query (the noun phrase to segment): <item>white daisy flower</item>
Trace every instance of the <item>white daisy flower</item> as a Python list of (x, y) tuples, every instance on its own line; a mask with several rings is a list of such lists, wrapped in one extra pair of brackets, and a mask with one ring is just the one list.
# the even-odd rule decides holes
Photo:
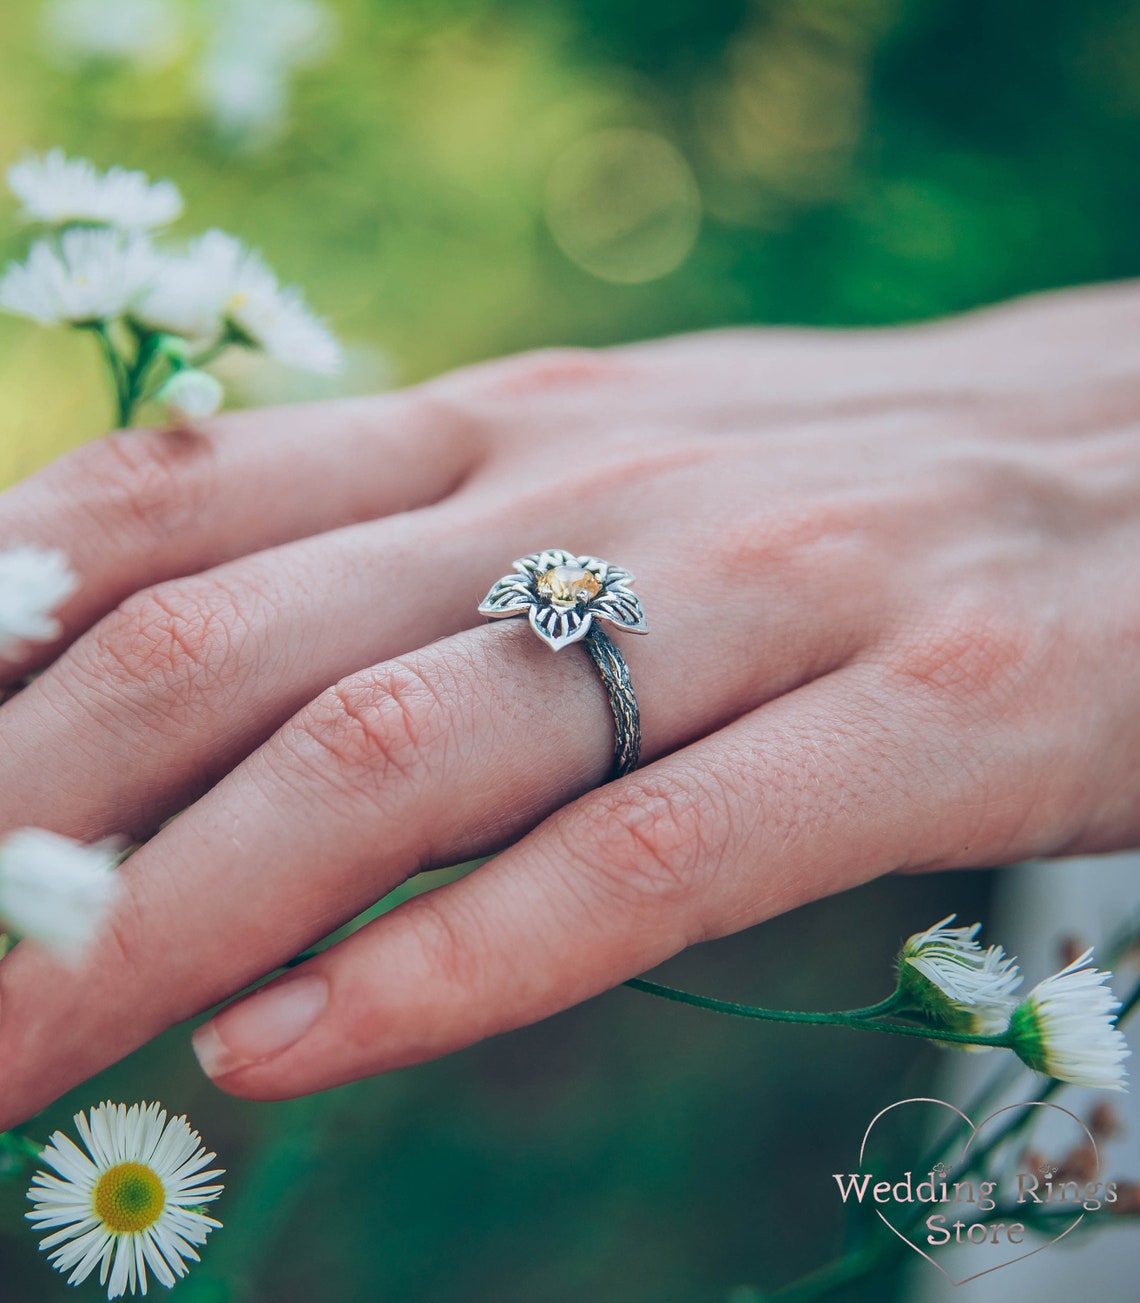
[(53, 614), (76, 590), (79, 582), (63, 552), (30, 546), (18, 546), (0, 552), (0, 656), (15, 652), (25, 641), (48, 641), (58, 636), (62, 628)]
[(983, 950), (976, 940), (981, 924), (960, 928), (947, 927), (956, 917), (951, 914), (924, 932), (909, 937), (898, 957), (899, 987), (906, 1007), (951, 1030), (990, 1035), (1005, 1031), (1015, 1003), (1011, 996), (1023, 981), (1014, 959), (1006, 957), (1000, 945)]
[(133, 306), (132, 315), (145, 326), (204, 343), (215, 340), (225, 328), (225, 308), (235, 282), (243, 250), (240, 241), (220, 231), (212, 230), (191, 241), (184, 254), (165, 257), (152, 284)]
[(341, 347), (323, 322), (308, 309), (299, 290), (294, 287), (280, 287), (274, 274), (255, 253), (248, 253), (227, 306), (227, 320), (244, 340), (284, 365), (321, 375), (332, 375), (340, 370), (342, 363)]
[(63, 232), (58, 241), (43, 239), (34, 244), (25, 262), (10, 264), (0, 281), (0, 310), (30, 318), (48, 326), (64, 323), (91, 324), (120, 316), (151, 282), (160, 264), (146, 237), (111, 230), (76, 227)]
[(209, 41), (196, 71), (197, 95), (223, 135), (245, 148), (265, 147), (279, 138), (287, 124), (290, 94), (290, 78), (295, 69), (317, 63), (329, 51), (335, 39), (336, 19), (327, 7), (312, 0), (214, 0), (209, 7)]
[(137, 231), (163, 226), (176, 219), (182, 212), (182, 199), (174, 184), (166, 180), (152, 183), (144, 173), (115, 167), (101, 174), (88, 159), (68, 159), (61, 149), (54, 148), (45, 155), (29, 155), (12, 165), (6, 174), (9, 187), (23, 205), (19, 215), (22, 220), (61, 226), (73, 223), (92, 224)]
[(336, 36), (336, 16), (326, 5), (313, 0), (213, 0), (213, 30), (217, 44), (228, 44), (251, 58), (260, 58), (289, 67), (312, 65), (329, 53)]
[(199, 420), (214, 414), (220, 407), (224, 397), (224, 387), (214, 376), (198, 369), (188, 368), (175, 372), (159, 390), (155, 396), (158, 401), (165, 404), (176, 419)]
[(265, 148), (278, 140), (286, 129), (289, 97), (288, 70), (273, 60), (222, 47), (207, 51), (196, 71), (196, 94), (211, 116), (218, 131), (223, 137), (248, 150)]
[(58, 62), (69, 64), (100, 60), (122, 60), (152, 67), (162, 66), (178, 56), (185, 39), (185, 23), (175, 0), (51, 0), (41, 12), (40, 29), (49, 52)]
[(0, 922), (7, 930), (40, 943), (65, 960), (77, 960), (95, 940), (120, 899), (121, 885), (113, 870), (124, 846), (120, 838), (87, 845), (42, 829), (26, 828), (9, 833), (0, 840)]
[(53, 1134), (41, 1157), (59, 1175), (38, 1171), (27, 1194), (35, 1209), (26, 1214), (38, 1231), (53, 1229), (40, 1243), (55, 1268), (74, 1285), (84, 1281), (98, 1266), (100, 1284), (106, 1286), (109, 1299), (147, 1290), (147, 1268), (168, 1288), (188, 1272), (186, 1260), (200, 1261), (194, 1245), (201, 1245), (220, 1223), (200, 1211), (200, 1205), (216, 1200), (224, 1186), (210, 1183), (222, 1170), (203, 1170), (217, 1156), (206, 1151), (184, 1116), (170, 1119), (158, 1103), (127, 1106), (106, 1103), (74, 1117), (86, 1154), (60, 1131)]
[(321, 374), (333, 374), (341, 365), (340, 347), (325, 325), (308, 310), (297, 288), (283, 288), (260, 256), (229, 234), (213, 229), (191, 243), (185, 255), (166, 259), (150, 290), (138, 299), (132, 314), (144, 325), (196, 340), (213, 340), (228, 331), (237, 342), (261, 350), (288, 366)]
[(1125, 1090), (1126, 1072), (1122, 1063), (1131, 1053), (1114, 1017), (1121, 1006), (1106, 985), (1112, 974), (1091, 967), (1091, 948), (1060, 972), (1038, 983), (1013, 1013), (1010, 1026), (1015, 1052), (1030, 1068), (1064, 1081), (1093, 1088)]

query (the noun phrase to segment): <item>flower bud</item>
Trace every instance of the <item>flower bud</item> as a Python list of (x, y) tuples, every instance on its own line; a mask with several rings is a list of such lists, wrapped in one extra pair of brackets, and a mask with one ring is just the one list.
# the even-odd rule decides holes
[(184, 369), (178, 371), (166, 381), (156, 395), (157, 399), (168, 407), (175, 418), (186, 420), (202, 419), (215, 413), (220, 407), (224, 397), (224, 387), (215, 377), (204, 371), (193, 369)]
[(900, 1011), (910, 1011), (931, 1024), (955, 1032), (990, 1035), (1005, 1031), (1014, 1003), (1010, 996), (1022, 980), (1015, 963), (998, 945), (984, 950), (975, 939), (981, 924), (965, 928), (949, 928), (953, 914), (926, 931), (908, 938), (898, 958), (898, 991)]

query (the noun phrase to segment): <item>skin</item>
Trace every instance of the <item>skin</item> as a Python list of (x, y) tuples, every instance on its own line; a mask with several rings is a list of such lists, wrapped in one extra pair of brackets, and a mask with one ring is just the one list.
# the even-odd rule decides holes
[[(125, 903), (96, 953), (72, 970), (25, 943), (0, 963), (0, 1128), (13, 1124), (167, 1027), (230, 997), (420, 870), (503, 850), (471, 876), (412, 900), (208, 1023), (195, 1044), (223, 1090), (255, 1099), (285, 1098), (422, 1060), (541, 1018), (654, 966), (681, 949), (886, 873), (1136, 846), (1140, 763), (1140, 590), (1134, 581), (1140, 548), (1140, 291), (1119, 286), (1039, 298), (936, 325), (878, 332), (726, 331), (601, 352), (545, 352), (473, 368), (393, 396), (230, 416), (195, 429), (117, 434), (69, 455), (0, 497), (0, 539), (63, 547), (83, 576), (59, 643), (6, 666), (9, 680), (40, 663), (47, 670), (0, 709), (0, 829), (36, 824), (82, 839), (145, 833), (185, 809), (124, 866)], [(521, 621), (482, 623), (474, 606), (515, 557), (550, 545), (609, 558), (634, 572), (652, 635), (618, 638), (642, 704), (643, 768), (605, 787), (613, 731), (603, 689), (581, 647), (551, 654)]]

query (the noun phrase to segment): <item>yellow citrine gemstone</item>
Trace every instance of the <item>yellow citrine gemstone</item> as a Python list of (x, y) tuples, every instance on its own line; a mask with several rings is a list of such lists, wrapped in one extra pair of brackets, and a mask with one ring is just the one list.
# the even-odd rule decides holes
[(601, 591), (601, 584), (595, 575), (580, 565), (559, 565), (542, 574), (537, 581), (537, 591), (556, 606), (573, 606), (579, 601), (589, 601)]

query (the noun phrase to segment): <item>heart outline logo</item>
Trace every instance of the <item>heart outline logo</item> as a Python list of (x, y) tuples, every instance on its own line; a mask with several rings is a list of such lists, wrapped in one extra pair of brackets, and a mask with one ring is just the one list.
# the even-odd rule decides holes
[[(1084, 1121), (1071, 1111), (1049, 1101), (1037, 1100), (1003, 1106), (993, 1111), (976, 1124), (961, 1110), (946, 1101), (931, 1097), (916, 1097), (891, 1103), (873, 1117), (864, 1134), (859, 1153), (859, 1166), (862, 1171), (867, 1143), (872, 1131), (881, 1118), (894, 1109), (909, 1104), (923, 1103), (939, 1105), (950, 1110), (970, 1128), (970, 1134), (959, 1156), (959, 1163), (965, 1160), (978, 1134), (989, 1122), (1005, 1113), (1032, 1107), (1048, 1108), (1065, 1115), (1075, 1122), (1088, 1140), (1096, 1161), (1095, 1177), (1100, 1177), (1100, 1154), (1095, 1139)], [(892, 1233), (939, 1271), (950, 1285), (957, 1288), (981, 1277), (1017, 1264), (1057, 1244), (1083, 1221), (1086, 1213), (1082, 1210), (1067, 1227), (1045, 1243), (1013, 1258), (957, 1280), (939, 1263), (899, 1230), (877, 1207), (875, 1212)]]

